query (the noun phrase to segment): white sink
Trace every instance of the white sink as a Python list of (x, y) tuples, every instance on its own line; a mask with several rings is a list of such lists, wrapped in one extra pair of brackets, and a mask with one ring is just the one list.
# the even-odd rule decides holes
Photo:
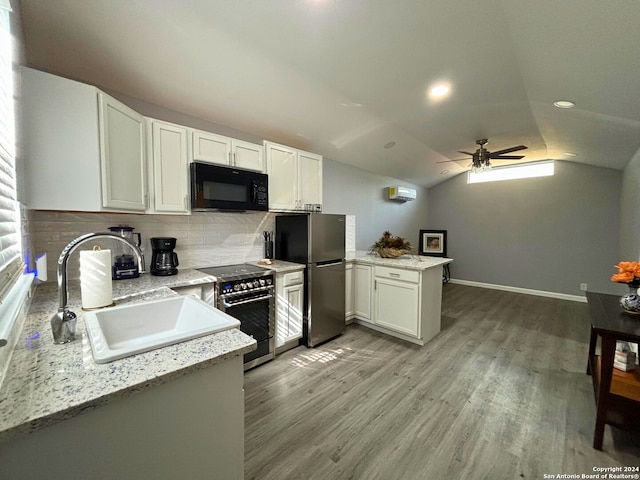
[(84, 313), (84, 319), (95, 362), (104, 363), (221, 331), (240, 327), (239, 321), (194, 297), (181, 296), (135, 304), (120, 306)]

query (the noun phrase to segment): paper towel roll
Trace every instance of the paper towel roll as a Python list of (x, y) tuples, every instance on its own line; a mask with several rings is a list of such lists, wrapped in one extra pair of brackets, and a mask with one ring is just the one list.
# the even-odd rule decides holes
[(108, 306), (113, 303), (112, 294), (111, 255), (111, 250), (102, 250), (95, 246), (93, 250), (86, 250), (80, 251), (80, 273), (82, 309), (93, 309)]

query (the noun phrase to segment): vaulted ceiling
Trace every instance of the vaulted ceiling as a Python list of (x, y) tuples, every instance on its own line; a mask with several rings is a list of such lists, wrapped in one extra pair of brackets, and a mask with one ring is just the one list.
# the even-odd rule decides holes
[[(475, 151), (475, 139), (487, 138), (490, 152), (521, 144), (528, 145), (523, 162), (552, 158), (622, 169), (640, 147), (640, 2), (634, 0), (81, 0), (20, 0), (29, 66), (89, 83), (267, 139), (320, 154), (371, 171), (430, 187), (467, 169), (469, 161), (437, 163), (466, 157), (457, 150)], [(428, 96), (429, 88), (440, 81), (450, 85), (450, 96), (436, 101)], [(569, 99), (577, 105), (571, 109), (557, 109), (552, 102)]]

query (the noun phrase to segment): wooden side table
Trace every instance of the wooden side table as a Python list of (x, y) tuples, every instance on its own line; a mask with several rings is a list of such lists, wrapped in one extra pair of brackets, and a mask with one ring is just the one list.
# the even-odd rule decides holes
[[(599, 293), (587, 292), (587, 297), (591, 319), (591, 331), (587, 372), (592, 378), (597, 410), (593, 444), (594, 449), (602, 450), (605, 424), (625, 429), (632, 429), (640, 427), (640, 368), (629, 372), (624, 372), (613, 368), (616, 340), (640, 343), (640, 316), (626, 313), (619, 305), (619, 296)], [(596, 355), (597, 338), (601, 338), (601, 354)]]

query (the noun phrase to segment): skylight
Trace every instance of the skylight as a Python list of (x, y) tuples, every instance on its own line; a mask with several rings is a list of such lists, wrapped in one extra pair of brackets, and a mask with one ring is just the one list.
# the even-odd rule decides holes
[(490, 170), (475, 173), (468, 171), (468, 184), (517, 179), (537, 177), (554, 175), (554, 161), (548, 161), (525, 164), (512, 165), (492, 168)]

